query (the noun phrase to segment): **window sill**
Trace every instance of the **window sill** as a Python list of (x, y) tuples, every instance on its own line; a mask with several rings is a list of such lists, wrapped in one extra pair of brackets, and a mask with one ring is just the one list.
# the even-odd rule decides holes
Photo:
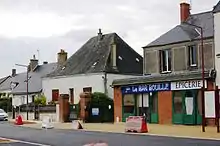
[(173, 72), (171, 71), (162, 71), (161, 74), (167, 74)]

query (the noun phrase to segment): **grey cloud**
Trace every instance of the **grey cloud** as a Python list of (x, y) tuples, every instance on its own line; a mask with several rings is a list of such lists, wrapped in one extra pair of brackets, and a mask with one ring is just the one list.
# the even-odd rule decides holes
[[(40, 49), (40, 57), (41, 61), (46, 60), (50, 62), (56, 61), (57, 53), (61, 47), (62, 48), (66, 49), (70, 56), (78, 49), (91, 37), (97, 34), (98, 28), (102, 28), (104, 33), (115, 32), (119, 34), (127, 43), (141, 54), (142, 54), (142, 47), (155, 39), (179, 23), (179, 0), (112, 0), (110, 1), (104, 0), (40, 0), (0, 0), (0, 12), (8, 11), (16, 13), (17, 12), (27, 13), (36, 12), (47, 12), (56, 14), (62, 17), (68, 17), (74, 15), (78, 15), (83, 16), (73, 25), (82, 29), (74, 29), (67, 33), (59, 36), (54, 36), (46, 38), (21, 37), (12, 39), (1, 37), (0, 40), (1, 51), (0, 56), (1, 64), (1, 68), (0, 76), (4, 76), (10, 73), (15, 63), (27, 64), (30, 58), (33, 54), (37, 54), (37, 49)], [(207, 10), (211, 10), (214, 5), (219, 1), (217, 0), (193, 0), (192, 11), (193, 13)], [(23, 69), (16, 67), (20, 71)], [(119, 9), (120, 7), (125, 9)]]

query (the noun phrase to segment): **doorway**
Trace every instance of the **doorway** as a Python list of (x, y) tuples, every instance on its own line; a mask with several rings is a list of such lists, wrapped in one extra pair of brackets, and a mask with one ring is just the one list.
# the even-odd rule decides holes
[(138, 94), (137, 97), (137, 115), (140, 116), (146, 116), (147, 123), (148, 122), (150, 122), (150, 115), (149, 100), (149, 94)]
[(174, 124), (193, 125), (201, 124), (201, 118), (199, 110), (201, 98), (198, 94), (198, 91), (196, 90), (187, 90), (183, 91), (174, 91), (173, 94), (173, 116), (172, 120)]
[(152, 94), (152, 91), (149, 95), (149, 101), (150, 105), (149, 103), (150, 109), (150, 123), (156, 123), (157, 124), (159, 120), (157, 119), (159, 119), (158, 112), (158, 93), (157, 92), (153, 92)]

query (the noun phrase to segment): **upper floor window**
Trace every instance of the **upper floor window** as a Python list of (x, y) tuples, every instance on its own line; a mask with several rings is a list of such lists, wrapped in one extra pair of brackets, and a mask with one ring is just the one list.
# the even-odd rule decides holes
[(162, 73), (172, 72), (171, 71), (171, 50), (169, 49), (165, 49), (167, 50), (160, 50), (160, 68)]
[(197, 65), (198, 55), (196, 45), (190, 45), (192, 46), (188, 46), (188, 51), (189, 55), (188, 53), (189, 57), (189, 65), (192, 67), (196, 67)]

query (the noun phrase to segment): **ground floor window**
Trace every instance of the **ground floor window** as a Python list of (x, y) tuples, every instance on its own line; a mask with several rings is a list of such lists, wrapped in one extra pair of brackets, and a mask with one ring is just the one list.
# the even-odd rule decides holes
[(182, 95), (180, 91), (176, 91), (172, 94), (174, 94), (173, 103), (174, 113), (178, 113), (176, 114), (180, 113), (181, 114), (183, 110), (183, 104), (182, 106), (183, 102), (182, 99)]
[(124, 107), (124, 113), (134, 113), (135, 111), (135, 98), (133, 94), (128, 94), (124, 95), (124, 101), (123, 99)]

